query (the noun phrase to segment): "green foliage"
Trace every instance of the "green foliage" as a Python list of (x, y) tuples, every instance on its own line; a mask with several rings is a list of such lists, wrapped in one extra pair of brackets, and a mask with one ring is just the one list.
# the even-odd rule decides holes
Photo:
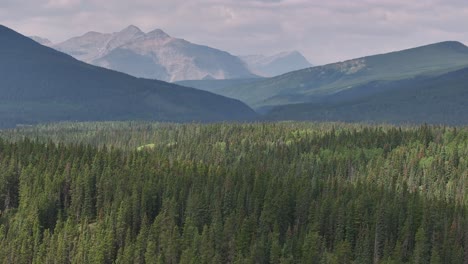
[[(437, 126), (406, 127), (354, 125), (335, 123), (318, 124), (307, 123), (211, 124), (156, 124), (139, 122), (135, 123), (76, 123), (49, 125), (0, 131), (0, 262), (7, 263), (463, 263), (468, 261), (468, 158), (468, 129)], [(152, 143), (151, 148), (136, 149)]]
[(233, 87), (252, 83), (257, 82), (263, 80), (263, 78), (248, 78), (244, 79), (243, 78), (239, 79), (224, 79), (202, 80), (190, 80), (178, 81), (174, 83), (183, 86), (195, 88), (197, 89), (215, 93), (220, 90), (224, 88)]
[(257, 116), (254, 111), (241, 102), (206, 92), (160, 81), (136, 78), (122, 73), (90, 65), (76, 60), (70, 56), (41, 45), (30, 39), (0, 25), (0, 70), (1, 74), (0, 95), (0, 128), (41, 123), (76, 120), (82, 121), (121, 120), (150, 120), (184, 122), (208, 122), (234, 120), (252, 120)]
[(432, 75), (396, 81), (377, 81), (353, 87), (346, 90), (326, 97), (320, 98), (317, 102), (280, 106), (271, 110), (265, 118), (272, 120), (305, 120), (324, 121), (367, 122), (410, 123), (422, 123), (460, 125), (468, 124), (468, 68), (433, 77)]
[(150, 150), (155, 148), (156, 145), (154, 144), (146, 144), (148, 145), (141, 146), (136, 149), (139, 151), (146, 150)]
[[(235, 83), (231, 86), (210, 90), (216, 93), (241, 100), (256, 109), (273, 106), (311, 102), (315, 99), (376, 81), (393, 81), (413, 78), (417, 76), (436, 76), (448, 72), (463, 68), (468, 66), (468, 48), (459, 42), (443, 42), (434, 44), (386, 54), (377, 55), (305, 69), (270, 78), (266, 78), (257, 82)], [(210, 87), (209, 83), (204, 87)]]

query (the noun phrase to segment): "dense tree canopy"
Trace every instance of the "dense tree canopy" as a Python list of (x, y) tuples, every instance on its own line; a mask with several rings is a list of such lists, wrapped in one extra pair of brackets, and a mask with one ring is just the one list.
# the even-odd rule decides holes
[(468, 130), (464, 128), (422, 126), (406, 127), (301, 123), (181, 125), (142, 123), (81, 123), (30, 127), (0, 132), (0, 261), (4, 263), (457, 263), (468, 263)]

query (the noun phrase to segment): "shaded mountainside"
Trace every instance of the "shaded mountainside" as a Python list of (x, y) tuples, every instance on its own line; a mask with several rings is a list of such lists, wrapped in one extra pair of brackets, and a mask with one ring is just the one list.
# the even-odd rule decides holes
[(245, 120), (255, 117), (255, 112), (239, 101), (216, 95), (210, 93), (163, 82), (136, 78), (120, 73), (83, 63), (65, 54), (44, 46), (5, 27), (0, 25), (0, 70), (1, 74), (0, 87), (0, 126), (13, 126), (17, 124), (28, 124), (42, 122), (69, 120), (120, 120), (135, 119), (177, 121), (208, 121)]
[(312, 67), (312, 65), (300, 52), (296, 51), (291, 51), (289, 52), (282, 52), (271, 56), (259, 55), (253, 55), (241, 56), (240, 58), (248, 65), (250, 70), (256, 74), (265, 77), (271, 77), (306, 68)]
[(274, 120), (304, 120), (327, 121), (347, 121), (351, 122), (362, 121), (400, 123), (416, 123), (457, 124), (468, 125), (468, 68), (459, 70), (434, 77), (420, 77), (397, 81), (376, 81), (337, 93), (320, 99), (313, 103), (298, 104), (281, 106), (275, 108), (267, 115), (267, 119)]
[(145, 33), (135, 26), (130, 26), (119, 32), (106, 34), (95, 32), (89, 32), (82, 36), (73, 38), (52, 47), (69, 54), (80, 60), (99, 66), (127, 73), (134, 76), (169, 81), (211, 79), (249, 78), (255, 76), (239, 58), (221, 50), (191, 43), (182, 39), (173, 38), (160, 29)]
[(463, 68), (468, 65), (468, 48), (459, 42), (443, 42), (421, 47), (385, 54), (366, 57), (328, 65), (315, 67), (289, 73), (279, 76), (262, 80), (258, 82), (224, 88), (215, 92), (229, 97), (239, 99), (256, 108), (314, 101), (318, 97), (322, 97), (374, 81), (389, 81), (406, 79), (421, 75), (437, 75)]
[(183, 86), (195, 88), (201, 90), (207, 91), (215, 93), (219, 90), (226, 88), (240, 85), (249, 84), (263, 80), (263, 78), (248, 78), (246, 79), (237, 79), (215, 80), (189, 80), (174, 82), (177, 84)]

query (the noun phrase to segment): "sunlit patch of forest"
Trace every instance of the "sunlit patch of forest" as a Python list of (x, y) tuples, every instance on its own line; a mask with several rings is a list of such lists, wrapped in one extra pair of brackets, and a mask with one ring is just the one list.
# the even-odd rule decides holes
[(0, 131), (0, 262), (7, 263), (427, 263), (468, 263), (468, 127), (403, 126), (326, 123), (178, 124), (134, 122), (109, 122), (105, 123), (71, 123), (44, 125)]

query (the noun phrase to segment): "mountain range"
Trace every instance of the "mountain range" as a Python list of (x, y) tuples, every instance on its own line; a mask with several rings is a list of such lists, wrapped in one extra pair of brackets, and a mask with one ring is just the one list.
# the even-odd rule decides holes
[(240, 101), (198, 90), (155, 80), (141, 79), (122, 73), (87, 64), (72, 57), (40, 44), (6, 27), (0, 25), (0, 71), (2, 75), (0, 82), (0, 127), (10, 127), (19, 124), (29, 124), (70, 120), (84, 121), (107, 120), (155, 120), (180, 122), (201, 121), (251, 120), (256, 117), (256, 113)]
[(269, 77), (295, 70), (310, 67), (310, 63), (298, 51), (284, 52), (271, 56), (258, 55), (246, 56), (234, 56), (224, 51), (205, 46), (194, 44), (185, 40), (172, 37), (160, 29), (145, 33), (135, 26), (131, 25), (121, 31), (113, 33), (107, 33), (89, 32), (81, 36), (75, 37), (54, 45), (47, 39), (35, 36), (30, 37), (40, 44), (48, 46), (70, 55), (84, 62), (126, 73), (138, 77), (148, 78), (174, 82), (184, 80), (227, 79), (250, 78), (258, 76)]
[(145, 33), (135, 26), (130, 26), (118, 32), (112, 33), (89, 32), (81, 36), (72, 38), (61, 43), (50, 46), (78, 59), (91, 64), (122, 72), (138, 77), (168, 81), (173, 81), (191, 79), (225, 79), (250, 77), (254, 76), (240, 59), (226, 52), (205, 46), (194, 44), (185, 40), (172, 37), (160, 29)]
[[(360, 121), (366, 122), (468, 124), (468, 47), (459, 42), (449, 41), (384, 54), (374, 55), (326, 65), (307, 68), (272, 77), (264, 78), (252, 75), (248, 78), (191, 80), (179, 81), (174, 84), (153, 80), (136, 78), (125, 74), (86, 64), (64, 54), (39, 44), (52, 45), (45, 39), (34, 37), (35, 42), (6, 28), (2, 28), (0, 42), (1, 57), (0, 70), (4, 75), (0, 89), (0, 125), (8, 125), (66, 120), (112, 120), (139, 119), (183, 122), (188, 121), (269, 120)], [(172, 38), (160, 30), (144, 33), (133, 26), (124, 31), (103, 37), (101, 33), (88, 33), (68, 43), (78, 43), (82, 50), (76, 49), (74, 55), (82, 60), (103, 61), (105, 57), (132, 44), (128, 44), (129, 38), (139, 43), (148, 38), (151, 44), (156, 39)], [(101, 38), (110, 52), (103, 52), (95, 40)], [(263, 115), (261, 118), (241, 100)], [(127, 58), (122, 61), (129, 63)]]
[(311, 67), (313, 66), (300, 52), (296, 51), (292, 51), (288, 52), (282, 52), (271, 56), (259, 55), (255, 55), (239, 56), (248, 66), (251, 71), (257, 75), (264, 77), (271, 77), (294, 71)]
[(365, 57), (291, 72), (283, 75), (238, 85), (217, 89), (216, 93), (241, 100), (256, 109), (269, 109), (275, 106), (319, 101), (321, 98), (374, 81), (391, 81), (407, 79), (422, 75), (429, 76), (435, 76), (468, 66), (468, 48), (460, 42), (448, 41), (390, 53)]
[(266, 120), (295, 120), (367, 122), (411, 123), (468, 124), (468, 47), (459, 42), (448, 41), (385, 54), (370, 56), (301, 70), (270, 78), (247, 79), (230, 81), (226, 80), (185, 81), (180, 84), (216, 93), (244, 101), (263, 115)]
[(327, 96), (315, 102), (309, 103), (284, 105), (273, 108), (266, 116), (266, 120), (303, 120), (387, 123), (399, 124), (404, 123), (414, 124), (419, 123), (446, 124), (453, 125), (468, 124), (468, 67), (436, 76), (423, 76), (393, 81), (375, 81), (349, 89)]

